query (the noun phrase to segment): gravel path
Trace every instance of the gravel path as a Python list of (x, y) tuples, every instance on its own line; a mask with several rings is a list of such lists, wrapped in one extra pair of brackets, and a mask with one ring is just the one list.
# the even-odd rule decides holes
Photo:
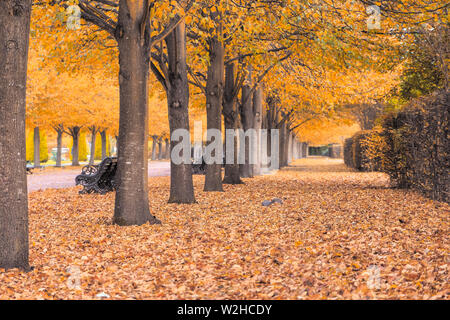
[[(75, 177), (81, 173), (81, 169), (72, 169), (69, 167), (62, 169), (49, 169), (47, 173), (46, 170), (35, 170), (33, 174), (27, 176), (28, 184), (28, 192), (29, 192), (51, 188), (67, 188), (75, 186)], [(149, 177), (166, 176), (170, 176), (170, 163), (167, 161), (157, 161), (155, 162), (149, 162)]]

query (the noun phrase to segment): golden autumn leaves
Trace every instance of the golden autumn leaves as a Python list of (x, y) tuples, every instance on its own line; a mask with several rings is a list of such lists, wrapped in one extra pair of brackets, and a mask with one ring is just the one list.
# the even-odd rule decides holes
[[(383, 174), (351, 172), (337, 160), (302, 159), (277, 174), (245, 180), (246, 185), (224, 186), (226, 192), (220, 195), (202, 192), (202, 177), (195, 177), (197, 205), (167, 205), (169, 178), (155, 178), (149, 180), (149, 192), (152, 199), (152, 212), (164, 221), (161, 226), (119, 227), (111, 224), (114, 194), (79, 196), (76, 189), (38, 191), (30, 195), (30, 222), (31, 264), (36, 268), (27, 274), (18, 271), (0, 272), (0, 298), (95, 299), (98, 294), (105, 293), (112, 299), (417, 299), (448, 299), (446, 288), (449, 278), (445, 253), (448, 249), (449, 205), (425, 199), (416, 192), (386, 188), (388, 180)], [(283, 198), (283, 203), (264, 208), (261, 201), (274, 197)], [(80, 287), (67, 287), (75, 283), (78, 275)]]

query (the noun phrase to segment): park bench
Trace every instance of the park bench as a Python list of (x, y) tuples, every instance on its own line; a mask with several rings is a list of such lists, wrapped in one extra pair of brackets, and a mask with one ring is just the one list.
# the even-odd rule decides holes
[(108, 157), (103, 160), (99, 165), (88, 165), (83, 167), (81, 174), (76, 177), (75, 180), (76, 185), (81, 185), (85, 188), (79, 192), (80, 194), (93, 193), (97, 193), (104, 194), (111, 191), (115, 190), (115, 175), (117, 167), (117, 158), (113, 157)]
[[(206, 172), (206, 163), (202, 156), (202, 162), (200, 163), (195, 163), (195, 161), (193, 161), (192, 166), (192, 173), (195, 174), (205, 174)], [(225, 167), (225, 157), (223, 157), (222, 167)]]
[(202, 162), (200, 163), (192, 163), (192, 174), (205, 174), (206, 172), (206, 164), (202, 156)]

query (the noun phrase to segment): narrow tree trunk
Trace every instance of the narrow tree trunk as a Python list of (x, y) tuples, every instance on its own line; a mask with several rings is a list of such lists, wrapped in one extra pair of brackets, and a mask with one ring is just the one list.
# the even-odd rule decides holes
[(170, 148), (169, 139), (166, 138), (165, 141), (165, 150), (164, 159), (169, 159), (170, 157)]
[[(183, 129), (189, 132), (189, 115), (188, 111), (189, 101), (189, 91), (186, 60), (186, 32), (184, 23), (181, 23), (166, 39), (166, 44), (168, 49), (169, 85), (167, 89), (167, 98), (169, 117), (169, 122), (171, 137), (169, 158), (171, 156), (171, 152), (181, 141), (172, 141), (172, 133), (176, 130)], [(196, 203), (195, 199), (192, 175), (192, 166), (190, 162), (186, 163), (176, 164), (171, 160), (171, 179), (169, 203)], [(166, 140), (166, 150), (168, 145), (168, 140)]]
[(280, 168), (285, 167), (287, 164), (287, 154), (286, 149), (287, 146), (286, 123), (281, 124), (280, 133), (279, 143), (280, 147), (279, 158)]
[(57, 132), (57, 143), (56, 162), (56, 167), (61, 167), (62, 165), (62, 137), (63, 133), (62, 129), (58, 129)]
[[(238, 138), (236, 134), (239, 126), (239, 115), (237, 109), (236, 98), (234, 95), (235, 85), (234, 63), (226, 64), (225, 79), (225, 83), (223, 104), (224, 126), (227, 134), (225, 141), (226, 143), (225, 150), (230, 149), (233, 153), (233, 157), (232, 161), (226, 161), (225, 166), (225, 173), (223, 183), (228, 184), (241, 184), (243, 183), (240, 177), (238, 158)], [(225, 153), (227, 157), (227, 152), (232, 152), (227, 150)], [(228, 146), (229, 142), (232, 146)], [(230, 133), (233, 133), (232, 138)]]
[(255, 145), (253, 151), (255, 159), (255, 163), (253, 166), (253, 175), (261, 175), (261, 140), (262, 118), (262, 98), (263, 100), (262, 93), (262, 89), (260, 86), (255, 92), (253, 98), (253, 106), (254, 124), (253, 126), (256, 132), (256, 138)]
[(118, 152), (118, 161), (116, 177), (117, 185), (115, 201), (114, 223), (120, 225), (141, 225), (147, 222), (154, 223), (161, 223), (150, 213), (148, 193), (148, 81), (150, 44), (147, 31), (141, 36), (140, 22), (144, 19), (147, 1), (134, 1), (120, 0), (118, 24), (116, 30), (116, 37), (119, 49), (119, 64), (120, 110)]
[[(251, 87), (245, 84), (242, 89), (241, 119), (242, 127), (245, 133), (247, 133), (249, 129), (253, 129), (254, 121), (254, 115), (253, 110), (252, 97), (250, 97)], [(240, 173), (241, 177), (246, 178), (253, 177), (253, 173), (252, 166), (250, 163), (250, 155), (252, 146), (254, 142), (251, 140), (250, 135), (244, 139), (239, 141), (244, 142), (244, 146), (239, 147), (241, 151), (245, 152), (245, 163), (240, 164)]]
[(96, 140), (97, 130), (95, 126), (94, 126), (90, 129), (91, 131), (91, 139), (90, 154), (89, 165), (93, 165), (95, 160), (95, 146)]
[(158, 139), (158, 160), (161, 160), (163, 156), (163, 152), (162, 148), (163, 142), (162, 144), (162, 139), (160, 139), (162, 138)]
[[(224, 85), (224, 47), (222, 42), (218, 38), (218, 36), (216, 36), (210, 40), (210, 64), (207, 72), (206, 95), (207, 123), (207, 129), (221, 130), (221, 110)], [(223, 191), (222, 180), (222, 167), (220, 163), (215, 163), (206, 165), (206, 169), (204, 191)], [(213, 142), (211, 141), (207, 141), (207, 147)], [(213, 158), (217, 154), (212, 154)]]
[(101, 139), (101, 146), (102, 150), (101, 159), (104, 160), (107, 156), (107, 139), (106, 130), (102, 130), (100, 133)]
[(34, 130), (34, 168), (39, 168), (40, 166), (40, 132), (39, 127), (35, 127)]
[(1, 0), (0, 5), (0, 154), (1, 158), (0, 165), (0, 268), (8, 269), (13, 268), (29, 269), (28, 252), (28, 213), (26, 167), (25, 122), (27, 64), (30, 22), (31, 1)]
[(73, 127), (72, 130), (72, 137), (73, 141), (72, 150), (72, 166), (79, 166), (79, 141), (80, 127)]
[(287, 164), (288, 166), (291, 162), (292, 164), (293, 154), (293, 138), (292, 133), (288, 128), (288, 138), (287, 143), (288, 141), (287, 158)]
[(152, 136), (152, 152), (151, 159), (152, 161), (156, 160), (157, 156), (157, 136)]

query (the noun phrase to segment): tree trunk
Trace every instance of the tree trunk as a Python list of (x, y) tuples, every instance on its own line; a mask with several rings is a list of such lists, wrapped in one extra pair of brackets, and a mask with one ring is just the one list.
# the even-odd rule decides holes
[(293, 137), (292, 133), (288, 128), (288, 138), (287, 143), (288, 141), (287, 152), (287, 164), (288, 166), (291, 162), (292, 164), (293, 154)]
[(26, 167), (25, 122), (27, 64), (29, 37), (31, 1), (1, 0), (0, 5), (0, 153), (1, 157), (0, 166), (0, 268), (8, 269), (13, 268), (29, 269), (28, 228), (28, 213)]
[(34, 168), (39, 168), (40, 166), (40, 132), (39, 127), (35, 127), (34, 130)]
[(169, 159), (170, 157), (170, 148), (169, 139), (166, 138), (165, 141), (165, 150), (164, 159)]
[(101, 139), (101, 144), (102, 150), (101, 159), (104, 160), (107, 156), (107, 139), (106, 130), (102, 130), (100, 133)]
[(72, 148), (72, 166), (79, 166), (79, 141), (80, 127), (73, 127), (72, 130), (73, 145)]
[(280, 147), (279, 158), (280, 168), (285, 167), (287, 164), (287, 139), (287, 132), (286, 123), (284, 122), (281, 126), (280, 130), (280, 134), (279, 143)]
[(156, 160), (157, 156), (157, 136), (152, 136), (152, 152), (151, 159), (152, 161)]
[[(242, 127), (245, 133), (248, 134), (250, 129), (253, 129), (254, 121), (254, 115), (253, 110), (252, 97), (250, 97), (251, 88), (247, 85), (242, 87), (241, 119)], [(240, 164), (240, 173), (241, 177), (246, 178), (253, 177), (253, 167), (250, 161), (251, 148), (253, 148), (254, 142), (249, 134), (249, 136), (243, 138), (239, 140), (244, 143), (244, 146), (240, 146), (240, 151), (245, 152), (244, 156), (243, 154), (245, 162)]]
[(96, 141), (97, 129), (94, 125), (90, 130), (91, 130), (91, 139), (90, 154), (89, 165), (93, 165), (95, 160), (95, 147)]
[[(223, 183), (228, 184), (242, 184), (243, 182), (240, 177), (238, 158), (238, 138), (236, 134), (239, 126), (239, 115), (237, 109), (236, 98), (234, 94), (235, 85), (234, 63), (226, 64), (225, 79), (225, 83), (223, 105), (224, 125), (226, 132), (226, 138), (225, 140), (226, 144), (225, 148), (226, 150), (225, 155), (232, 159), (226, 159), (225, 166), (225, 173)], [(233, 157), (229, 156), (232, 152)], [(229, 142), (232, 145), (228, 145)]]
[[(189, 101), (189, 91), (186, 60), (186, 32), (184, 23), (181, 23), (166, 39), (166, 43), (168, 50), (169, 85), (167, 89), (167, 98), (169, 117), (169, 123), (171, 136), (175, 130), (182, 129), (189, 131), (189, 115), (188, 111)], [(192, 175), (192, 166), (190, 162), (186, 163), (176, 164), (171, 160), (171, 179), (169, 203), (196, 203), (195, 199)], [(171, 138), (170, 147), (170, 153), (167, 157), (171, 157), (171, 152), (181, 141), (175, 141)], [(166, 139), (166, 150), (169, 142)]]
[(255, 159), (255, 163), (253, 166), (253, 175), (261, 175), (261, 140), (262, 118), (262, 101), (263, 97), (262, 96), (263, 92), (261, 86), (254, 92), (253, 99), (253, 106), (254, 124), (253, 126), (256, 132), (256, 139), (254, 148), (252, 151), (254, 154)]
[(119, 49), (119, 64), (120, 110), (118, 152), (118, 161), (116, 177), (117, 187), (115, 201), (114, 223), (120, 225), (141, 225), (147, 222), (153, 223), (161, 223), (150, 213), (148, 193), (148, 80), (150, 47), (148, 34), (141, 35), (140, 22), (144, 19), (147, 1), (134, 1), (120, 0), (118, 24), (116, 30), (116, 37)]
[[(218, 38), (218, 36), (216, 36), (210, 40), (210, 46), (209, 50), (210, 54), (210, 64), (207, 72), (206, 95), (207, 123), (208, 135), (213, 129), (221, 131), (221, 110), (224, 85), (224, 52), (225, 52), (223, 44)], [(207, 164), (206, 169), (204, 191), (223, 191), (222, 180), (222, 167), (220, 163), (215, 163), (211, 164)], [(207, 147), (214, 142), (209, 138), (206, 143)], [(219, 24), (219, 33), (222, 34), (220, 23)], [(218, 156), (213, 152), (212, 157)], [(223, 151), (221, 147), (219, 152)]]
[(57, 131), (56, 129), (57, 135), (57, 144), (56, 163), (56, 167), (61, 167), (62, 165), (62, 137), (63, 133), (62, 129), (58, 129)]
[(161, 137), (158, 141), (158, 160), (161, 160), (163, 156), (162, 145), (162, 140)]

